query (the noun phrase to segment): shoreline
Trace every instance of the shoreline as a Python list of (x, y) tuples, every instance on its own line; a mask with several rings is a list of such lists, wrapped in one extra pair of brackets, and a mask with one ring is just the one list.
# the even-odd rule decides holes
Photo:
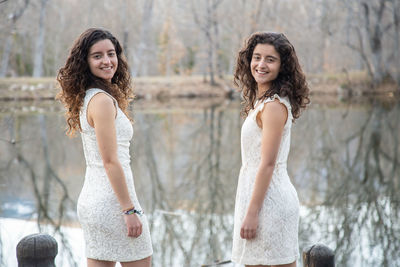
[[(153, 99), (162, 100), (172, 98), (232, 98), (235, 94), (239, 95), (236, 89), (230, 83), (228, 79), (217, 79), (216, 82), (218, 84), (213, 86), (206, 82), (204, 82), (202, 77), (198, 76), (170, 76), (166, 77), (141, 77), (133, 79), (132, 85), (135, 99), (144, 99), (149, 100)], [(0, 101), (18, 101), (41, 100), (53, 100), (60, 90), (55, 77), (36, 78), (28, 77), (22, 77), (18, 78), (0, 78)]]
[[(239, 90), (234, 86), (232, 76), (216, 79), (217, 85), (212, 86), (201, 76), (151, 76), (149, 77), (139, 77), (133, 79), (133, 89), (136, 100), (157, 100), (162, 102), (171, 99), (187, 99), (198, 98), (200, 99), (221, 98), (229, 99), (240, 98)], [(314, 98), (331, 95), (341, 98), (349, 98), (363, 96), (382, 96), (397, 97), (400, 93), (400, 89), (395, 83), (384, 83), (376, 88), (372, 88), (364, 76), (355, 73), (352, 78), (344, 77), (340, 74), (336, 75), (320, 74), (322, 75), (307, 75), (310, 88), (310, 96)], [(21, 77), (17, 78), (0, 78), (0, 101), (13, 101), (54, 100), (56, 95), (60, 91), (55, 77), (34, 78), (30, 77)]]

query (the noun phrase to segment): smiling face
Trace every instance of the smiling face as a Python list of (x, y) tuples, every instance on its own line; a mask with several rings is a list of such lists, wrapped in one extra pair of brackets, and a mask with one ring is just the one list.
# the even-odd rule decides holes
[(118, 60), (114, 45), (109, 39), (105, 39), (97, 42), (90, 47), (88, 55), (88, 62), (89, 68), (92, 74), (97, 77), (107, 81), (111, 82), (112, 79), (117, 69), (118, 65)]
[(275, 49), (273, 45), (260, 43), (254, 48), (250, 66), (252, 75), (256, 82), (258, 86), (258, 90), (259, 94), (269, 89), (272, 81), (276, 79), (279, 73), (281, 62), (279, 53)]

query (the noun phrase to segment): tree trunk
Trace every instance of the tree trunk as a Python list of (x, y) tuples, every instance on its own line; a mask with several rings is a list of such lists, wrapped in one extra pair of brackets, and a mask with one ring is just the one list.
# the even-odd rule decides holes
[(43, 74), (43, 66), (44, 48), (44, 44), (45, 38), (44, 40), (45, 32), (45, 25), (44, 21), (46, 14), (46, 7), (49, 0), (41, 0), (40, 12), (39, 23), (39, 30), (38, 35), (36, 39), (34, 54), (34, 64), (33, 77), (41, 77)]
[[(390, 64), (384, 64), (383, 43), (385, 32), (382, 21), (386, 5), (388, 0), (377, 0), (376, 4), (369, 2), (355, 2), (356, 6), (352, 6), (353, 2), (344, 2), (349, 12), (348, 17), (348, 34), (352, 35), (355, 33), (359, 43), (356, 45), (352, 44), (348, 36), (348, 46), (359, 53), (363, 61), (367, 68), (369, 74), (372, 78), (372, 83), (376, 85), (382, 82), (384, 77), (389, 74)], [(358, 25), (352, 27), (351, 22), (355, 18), (359, 18)], [(393, 22), (394, 21), (390, 21), (389, 26), (393, 26)], [(361, 12), (362, 16), (358, 13)]]
[[(207, 42), (206, 51), (206, 63), (203, 65), (208, 69), (203, 71), (203, 75), (208, 73), (210, 77), (210, 85), (216, 85), (215, 78), (215, 49), (220, 45), (215, 45), (215, 41), (216, 35), (212, 36), (214, 31), (217, 35), (219, 30), (213, 31), (213, 27), (217, 25), (216, 17), (215, 15), (215, 11), (222, 0), (207, 0), (205, 10), (205, 21), (201, 22), (198, 14), (193, 4), (192, 5), (192, 11), (195, 22), (199, 28), (204, 34)], [(204, 81), (207, 79), (204, 75)]]
[(255, 15), (250, 18), (251, 19), (250, 28), (250, 34), (256, 31), (260, 23), (261, 11), (262, 13), (263, 8), (263, 4), (264, 0), (259, 0), (257, 3), (257, 7), (255, 11)]
[(122, 1), (121, 12), (122, 19), (121, 19), (123, 27), (122, 40), (122, 46), (124, 53), (125, 57), (128, 58), (128, 48), (129, 34), (129, 30), (127, 20), (127, 14), (128, 8), (127, 1)]
[[(394, 53), (393, 57), (395, 62), (394, 70), (393, 77), (396, 80), (397, 84), (400, 85), (400, 53), (398, 48), (400, 47), (400, 1), (396, 0), (392, 0), (393, 6), (393, 11), (394, 31)], [(400, 90), (400, 86), (399, 86), (399, 90)]]
[[(366, 2), (362, 3), (365, 19), (365, 23), (364, 25), (371, 50), (372, 54), (371, 56), (371, 60), (373, 67), (373, 82), (376, 84), (381, 82), (387, 70), (383, 65), (382, 52), (382, 41), (383, 33), (381, 28), (383, 15), (385, 7), (386, 0), (380, 0), (378, 9), (371, 8)], [(376, 16), (375, 24), (371, 26), (371, 16), (369, 15)], [(371, 10), (375, 13), (370, 14)]]
[(214, 71), (213, 56), (213, 39), (209, 30), (206, 32), (206, 36), (208, 43), (207, 56), (207, 60), (208, 72), (210, 76), (210, 83), (211, 85), (215, 85)]
[(212, 14), (214, 11), (210, 5), (210, 0), (207, 1), (206, 12), (206, 24), (204, 28), (203, 27), (204, 31), (208, 44), (207, 49), (207, 60), (208, 72), (210, 76), (210, 83), (211, 85), (215, 85), (214, 71), (213, 56), (214, 45), (212, 36), (211, 32), (212, 24)]
[(212, 21), (213, 21), (212, 25), (214, 32), (214, 36), (215, 40), (214, 44), (215, 46), (214, 51), (215, 49), (215, 57), (216, 71), (219, 78), (223, 78), (223, 73), (220, 60), (220, 51), (219, 34), (218, 19), (216, 10), (214, 8), (213, 12), (213, 16)]
[(144, 5), (142, 17), (142, 21), (140, 33), (139, 43), (137, 49), (131, 53), (133, 60), (132, 64), (131, 75), (134, 77), (138, 76), (147, 75), (147, 68), (144, 68), (145, 64), (141, 61), (145, 58), (144, 56), (148, 48), (151, 24), (152, 15), (154, 3), (154, 0), (145, 0)]
[(5, 77), (7, 73), (8, 68), (9, 58), (11, 53), (12, 43), (12, 39), (13, 37), (11, 32), (6, 38), (6, 40), (4, 44), (3, 52), (3, 56), (1, 62), (0, 77)]
[(326, 50), (329, 45), (329, 38), (332, 34), (330, 27), (331, 27), (329, 20), (330, 12), (332, 12), (331, 6), (329, 2), (327, 1), (323, 1), (322, 4), (322, 13), (320, 22), (319, 26), (321, 31), (322, 39), (319, 46), (320, 56), (317, 57), (316, 72), (321, 73), (325, 72), (326, 71), (331, 71), (327, 68), (326, 59)]
[(29, 0), (25, 0), (23, 6), (18, 9), (12, 14), (11, 15), (11, 26), (10, 28), (11, 30), (6, 38), (6, 39), (3, 50), (1, 63), (0, 72), (0, 77), (5, 77), (7, 74), (8, 67), (13, 41), (13, 35), (16, 29), (16, 23), (18, 19), (22, 16), (24, 12), (27, 8), (29, 3)]

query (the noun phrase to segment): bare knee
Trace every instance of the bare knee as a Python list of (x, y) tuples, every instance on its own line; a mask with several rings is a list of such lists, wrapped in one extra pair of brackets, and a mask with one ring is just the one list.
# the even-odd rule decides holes
[(277, 265), (273, 265), (270, 267), (296, 267), (296, 261), (294, 262), (289, 264)]
[(124, 267), (150, 267), (151, 265), (151, 256), (148, 257), (140, 260), (128, 262), (121, 262), (121, 266)]
[(88, 258), (87, 261), (87, 266), (90, 267), (113, 267), (115, 266), (115, 262), (109, 261), (104, 261), (92, 259)]

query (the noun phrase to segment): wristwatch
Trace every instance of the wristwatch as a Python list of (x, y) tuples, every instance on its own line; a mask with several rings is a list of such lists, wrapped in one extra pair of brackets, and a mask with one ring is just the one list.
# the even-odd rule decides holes
[(123, 212), (125, 215), (130, 215), (135, 213), (139, 215), (139, 216), (143, 214), (144, 212), (142, 210), (138, 210), (134, 208), (127, 210)]

